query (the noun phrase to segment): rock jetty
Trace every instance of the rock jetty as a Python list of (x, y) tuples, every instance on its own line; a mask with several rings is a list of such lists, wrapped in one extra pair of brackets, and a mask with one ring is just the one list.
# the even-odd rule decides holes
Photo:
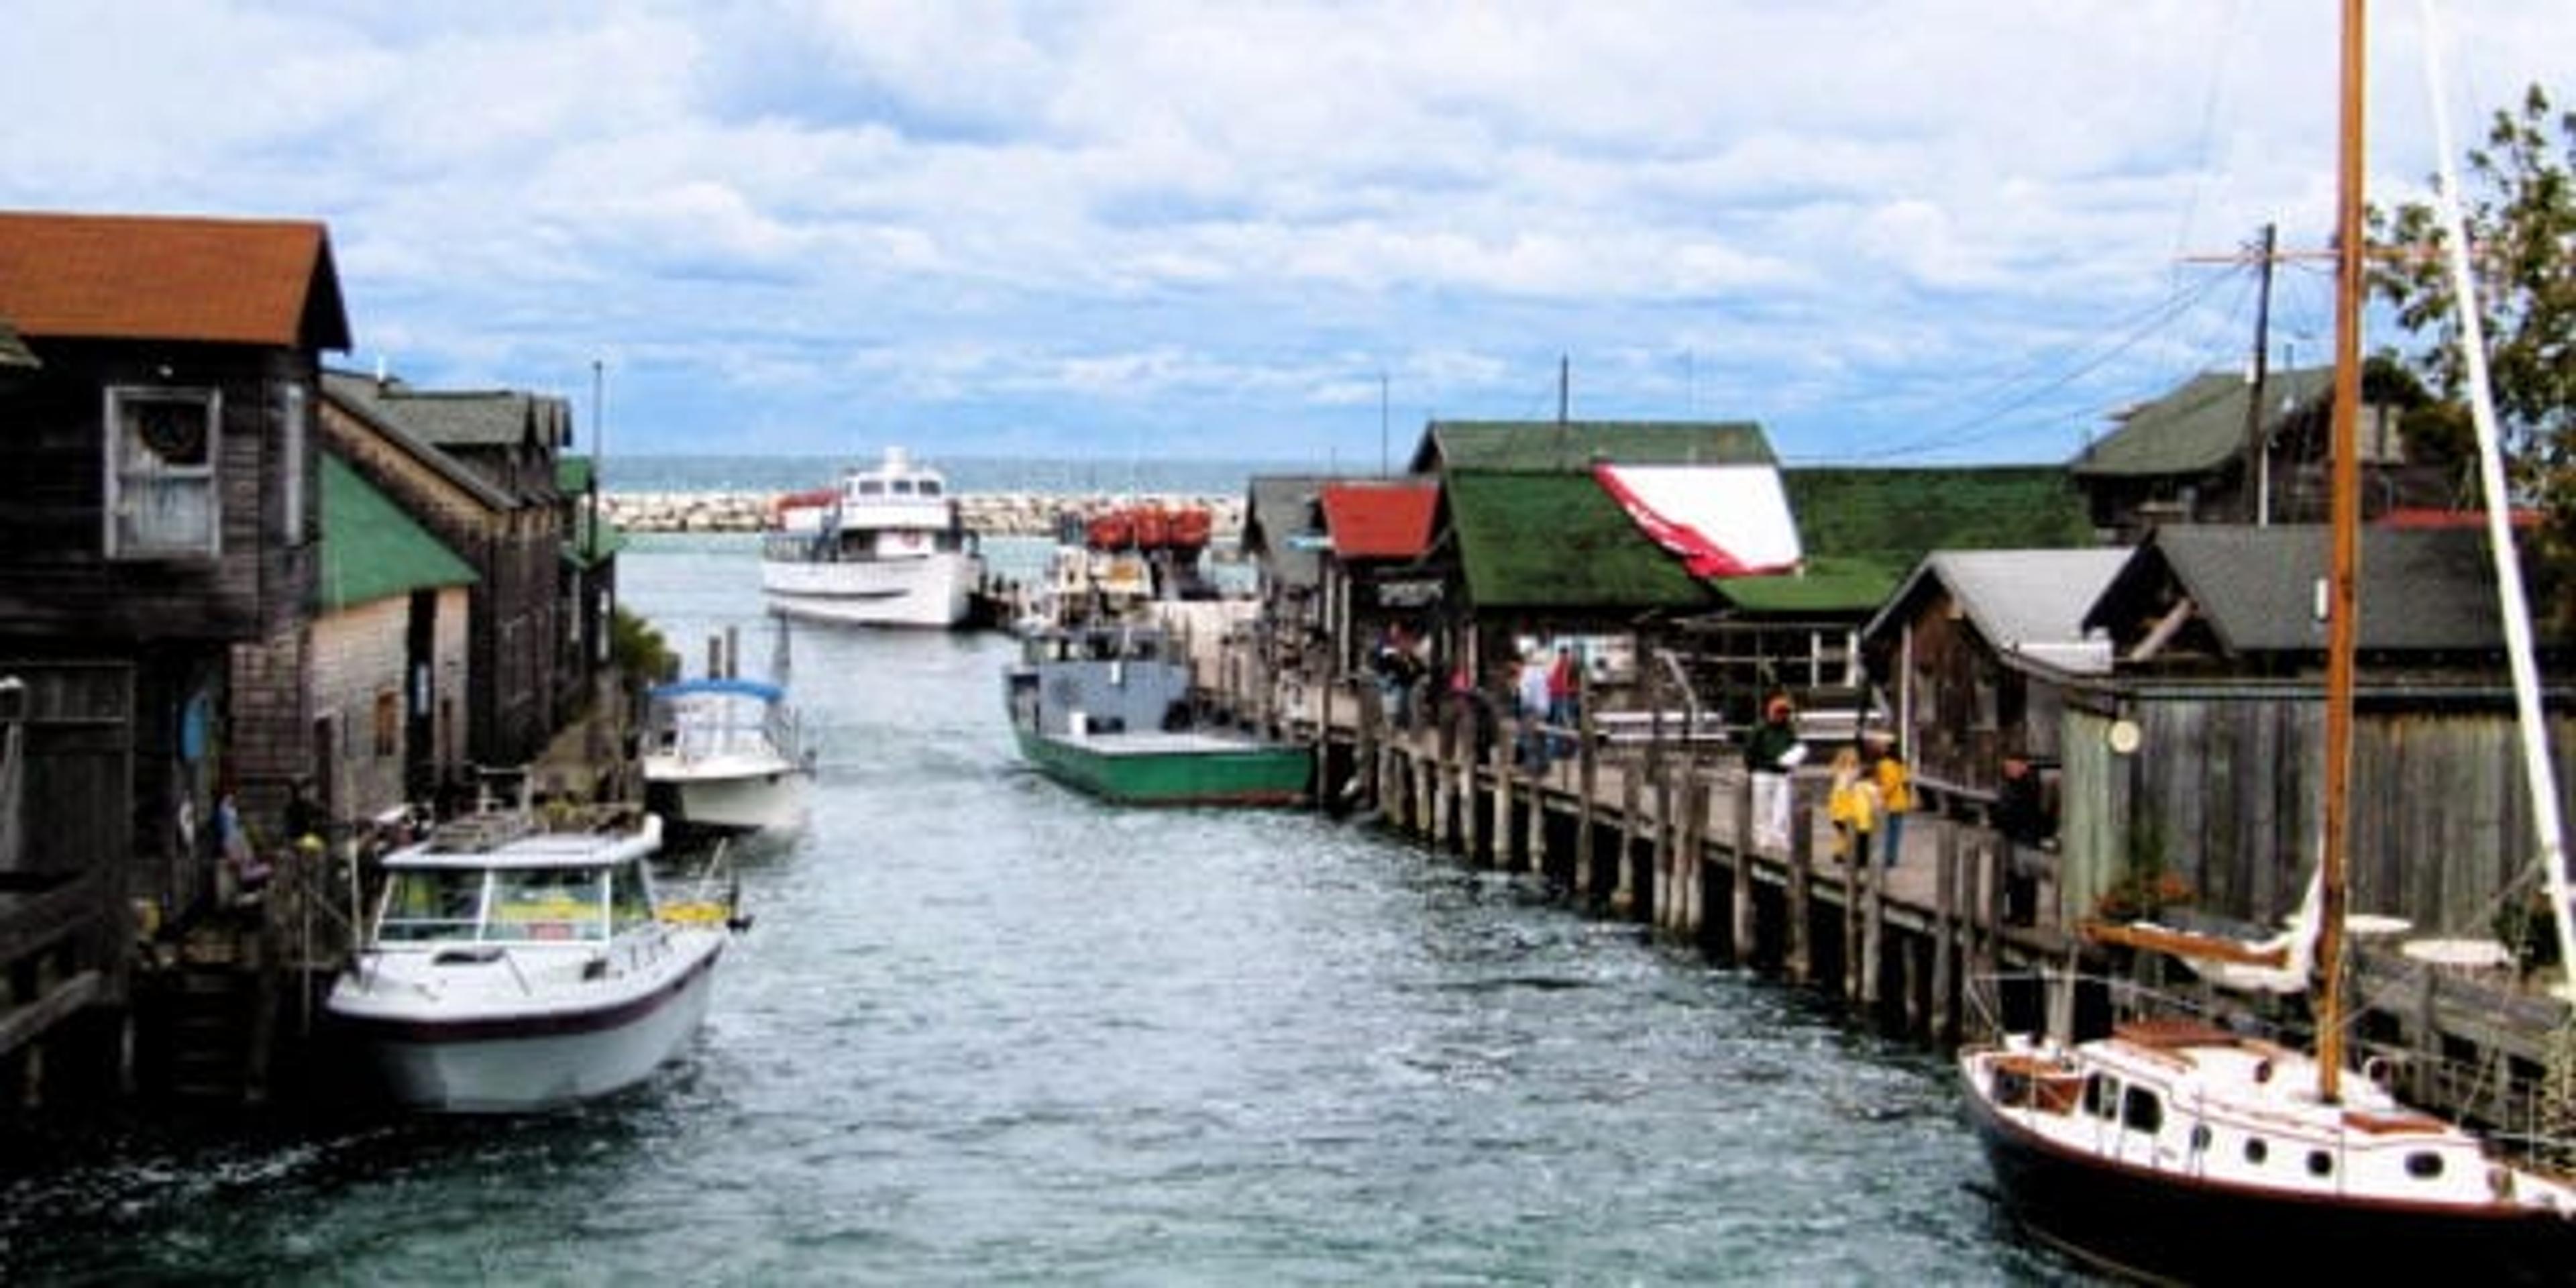
[[(1244, 502), (1240, 496), (1150, 494), (959, 493), (957, 498), (964, 523), (974, 532), (1003, 536), (1045, 536), (1053, 534), (1056, 516), (1068, 510), (1090, 517), (1115, 509), (1153, 504), (1174, 508), (1192, 506), (1208, 509), (1216, 540), (1232, 541), (1241, 530)], [(604, 518), (631, 532), (754, 532), (763, 528), (778, 493), (728, 491), (724, 492), (606, 492), (600, 497)]]

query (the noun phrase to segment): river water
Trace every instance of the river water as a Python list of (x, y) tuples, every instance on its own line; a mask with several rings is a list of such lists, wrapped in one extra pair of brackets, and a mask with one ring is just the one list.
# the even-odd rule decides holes
[[(1651, 944), (1634, 926), (1581, 918), (1526, 885), (1378, 833), (1297, 812), (1147, 812), (1106, 809), (1021, 769), (999, 710), (999, 637), (802, 631), (793, 638), (792, 691), (823, 738), (823, 769), (807, 831), (740, 856), (754, 927), (726, 956), (708, 1026), (688, 1056), (633, 1093), (565, 1113), (517, 1119), (416, 1119), (350, 1110), (53, 1124), (0, 1141), (0, 1280), (11, 1282), (924, 1284), (929, 1283), (1980, 1283), (2054, 1281), (2067, 1271), (1998, 1225), (1946, 1065), (1934, 1054), (1870, 1036), (1801, 993)], [(748, 672), (769, 659), (750, 546), (737, 538), (644, 538), (623, 560), (624, 595), (697, 664), (707, 635), (738, 626)]]

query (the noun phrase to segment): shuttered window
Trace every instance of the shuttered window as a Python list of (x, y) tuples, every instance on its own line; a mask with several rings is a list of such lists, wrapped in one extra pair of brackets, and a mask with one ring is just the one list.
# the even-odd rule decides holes
[(105, 546), (108, 557), (130, 559), (213, 557), (220, 555), (220, 512), (217, 471), (221, 409), (220, 392), (210, 389), (111, 387), (106, 392)]

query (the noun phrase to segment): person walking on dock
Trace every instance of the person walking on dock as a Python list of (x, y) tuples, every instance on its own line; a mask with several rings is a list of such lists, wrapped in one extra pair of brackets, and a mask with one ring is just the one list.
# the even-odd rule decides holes
[(1793, 705), (1786, 693), (1774, 695), (1765, 705), (1764, 718), (1748, 737), (1745, 756), (1751, 778), (1756, 846), (1783, 853), (1789, 848), (1792, 810), (1790, 771), (1805, 758), (1805, 750), (1792, 725)]
[(1520, 748), (1524, 767), (1534, 773), (1544, 771), (1549, 763), (1549, 748), (1543, 730), (1548, 714), (1548, 670), (1542, 663), (1543, 655), (1534, 655), (1518, 663), (1517, 699), (1521, 736)]
[(1837, 753), (1832, 765), (1831, 789), (1828, 798), (1828, 815), (1836, 830), (1837, 851), (1854, 872), (1865, 868), (1871, 863), (1871, 846), (1880, 812), (1876, 780), (1863, 767), (1857, 750), (1847, 746)]
[(1877, 790), (1880, 815), (1880, 849), (1885, 865), (1892, 868), (1901, 861), (1905, 816), (1915, 808), (1909, 768), (1895, 751), (1893, 735), (1885, 730), (1871, 730), (1862, 738), (1867, 771)]

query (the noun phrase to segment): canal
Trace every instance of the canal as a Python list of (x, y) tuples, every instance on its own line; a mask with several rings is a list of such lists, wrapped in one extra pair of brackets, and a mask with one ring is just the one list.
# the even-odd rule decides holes
[[(739, 856), (755, 927), (727, 955), (708, 1027), (688, 1058), (636, 1092), (567, 1113), (522, 1119), (432, 1120), (342, 1110), (46, 1123), (0, 1139), (0, 1278), (8, 1282), (541, 1283), (1972, 1283), (2053, 1281), (2067, 1272), (1999, 1227), (1946, 1064), (1935, 1054), (1866, 1034), (1821, 1000), (1651, 944), (1635, 926), (1578, 917), (1528, 885), (1366, 830), (1297, 812), (1140, 812), (1105, 809), (1022, 770), (999, 711), (1000, 637), (803, 631), (794, 635), (792, 691), (822, 738), (823, 769), (808, 830)], [(623, 557), (624, 596), (700, 667), (707, 635), (737, 626), (746, 670), (765, 673), (770, 653), (750, 546), (739, 538), (646, 538)]]

